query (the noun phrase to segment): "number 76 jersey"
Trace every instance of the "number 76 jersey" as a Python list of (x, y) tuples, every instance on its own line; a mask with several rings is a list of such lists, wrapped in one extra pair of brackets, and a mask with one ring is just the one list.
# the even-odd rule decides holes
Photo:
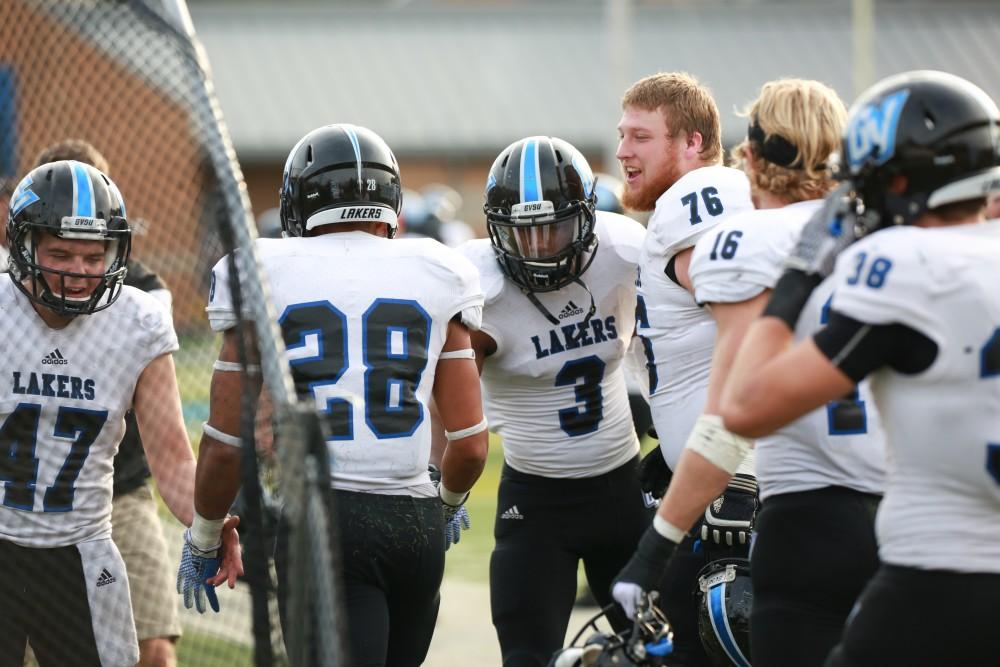
[[(302, 400), (311, 401), (328, 425), (332, 486), (345, 490), (423, 495), (430, 482), (427, 472), (431, 443), (429, 404), (439, 356), (446, 340), (448, 323), (457, 314), (471, 328), (478, 329), (483, 300), (476, 271), (459, 253), (429, 239), (386, 239), (357, 230), (313, 237), (257, 240), (257, 247), (286, 346), (297, 393)], [(223, 258), (215, 267), (207, 312), (213, 329), (223, 332), (236, 324), (229, 285), (229, 258)]]

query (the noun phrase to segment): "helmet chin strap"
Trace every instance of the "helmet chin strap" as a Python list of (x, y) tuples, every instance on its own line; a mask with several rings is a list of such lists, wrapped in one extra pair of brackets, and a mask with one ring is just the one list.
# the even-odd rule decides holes
[[(523, 292), (540, 313), (544, 315), (548, 321), (554, 325), (560, 325), (559, 320), (554, 316), (550, 312), (538, 299), (533, 291), (521, 289)], [(596, 312), (596, 304), (592, 293), (588, 286), (583, 282), (581, 278), (577, 277), (572, 281), (581, 286), (588, 294), (590, 298), (590, 304), (589, 309), (582, 322), (585, 324), (593, 317)]]

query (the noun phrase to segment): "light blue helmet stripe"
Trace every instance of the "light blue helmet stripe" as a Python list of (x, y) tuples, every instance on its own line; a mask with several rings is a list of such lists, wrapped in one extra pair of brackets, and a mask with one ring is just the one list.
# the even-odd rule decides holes
[(362, 181), (362, 161), (359, 142), (358, 138), (353, 126), (344, 124), (343, 128), (348, 137), (351, 142), (356, 158), (358, 182), (359, 192), (365, 192), (365, 185)]
[(71, 167), (73, 175), (74, 201), (72, 216), (95, 217), (95, 209), (93, 185), (85, 167), (81, 162), (71, 161)]
[(526, 142), (521, 154), (521, 202), (527, 202), (542, 201), (542, 189), (540, 179), (538, 148), (538, 139), (531, 139)]
[(30, 174), (22, 179), (12, 195), (9, 206), (10, 210), (10, 216), (12, 217), (16, 215), (27, 206), (39, 200), (39, 196), (29, 188), (34, 183)]
[(711, 623), (716, 636), (731, 662), (738, 667), (751, 667), (750, 663), (741, 651), (731, 630), (727, 614), (725, 612), (725, 604), (726, 582), (708, 589), (709, 600), (708, 607)]

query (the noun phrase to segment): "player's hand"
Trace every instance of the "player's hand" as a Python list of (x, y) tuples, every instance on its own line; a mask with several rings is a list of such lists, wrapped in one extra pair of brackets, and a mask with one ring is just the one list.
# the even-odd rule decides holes
[[(471, 519), (464, 505), (470, 494), (466, 493), (459, 505), (451, 505), (439, 496), (444, 515), (444, 525), (445, 549), (448, 550), (452, 544), (456, 544), (460, 541), (462, 530), (469, 530), (471, 526)], [(431, 480), (440, 493), (441, 488), (441, 473), (437, 466), (430, 464), (428, 470)]]
[(645, 455), (639, 464), (639, 480), (642, 491), (648, 493), (654, 498), (658, 499), (662, 498), (672, 478), (672, 473), (665, 461), (661, 448), (657, 446)]
[(813, 215), (802, 229), (798, 242), (786, 261), (786, 267), (824, 279), (833, 272), (838, 255), (856, 240), (855, 228), (857, 201), (851, 194), (851, 184), (843, 183), (826, 196), (822, 205)]
[(221, 542), (207, 547), (195, 545), (192, 541), (190, 528), (184, 532), (184, 541), (177, 579), (177, 592), (183, 595), (185, 609), (189, 609), (194, 605), (200, 614), (206, 611), (205, 598), (216, 613), (220, 609), (214, 586), (209, 580), (216, 577), (219, 567), (218, 551), (222, 546)]
[(237, 528), (240, 522), (239, 516), (231, 515), (226, 520), (223, 526), (221, 553), (221, 563), (217, 575), (206, 582), (216, 587), (226, 581), (229, 588), (234, 589), (238, 578), (244, 575), (244, 569), (242, 561), (242, 551)]
[(701, 540), (721, 547), (743, 549), (748, 547), (758, 505), (758, 486), (755, 478), (748, 474), (735, 474), (723, 494), (710, 504), (706, 510), (701, 532)]
[(650, 526), (643, 535), (634, 554), (612, 582), (612, 596), (623, 608), (629, 618), (634, 617), (636, 609), (646, 593), (657, 590), (669, 560), (676, 549), (677, 544), (659, 534), (654, 527)]

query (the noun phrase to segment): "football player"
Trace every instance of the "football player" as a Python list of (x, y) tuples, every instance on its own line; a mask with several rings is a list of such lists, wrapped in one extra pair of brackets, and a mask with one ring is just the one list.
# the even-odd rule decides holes
[[(687, 269), (696, 241), (729, 216), (752, 208), (749, 182), (742, 171), (724, 167), (719, 113), (709, 91), (687, 73), (662, 73), (641, 79), (625, 92), (622, 102), (623, 112), (618, 128), (620, 139), (617, 155), (625, 178), (624, 205), (633, 210), (652, 211), (639, 263), (637, 331), (647, 358), (650, 406), (660, 445), (645, 457), (640, 468), (644, 489), (661, 498), (688, 436), (705, 405), (715, 330), (714, 320), (693, 298)], [(698, 638), (698, 613), (695, 592), (698, 573), (708, 562), (705, 552), (694, 548), (700, 534), (690, 536), (665, 578), (661, 603), (675, 629), (676, 645), (672, 660), (680, 665), (705, 665), (707, 660)]]
[[(848, 613), (878, 564), (874, 532), (874, 513), (883, 484), (884, 450), (879, 421), (866, 385), (860, 391), (812, 412), (773, 435), (758, 440), (755, 465), (763, 501), (751, 565), (754, 594), (751, 629), (753, 665), (819, 665), (841, 635)], [(822, 197), (836, 185), (828, 169), (829, 155), (838, 149), (847, 109), (833, 90), (816, 81), (785, 79), (767, 83), (745, 113), (749, 122), (747, 139), (734, 149), (735, 160), (747, 173), (758, 208), (732, 217), (698, 241), (688, 270), (698, 302), (707, 305), (718, 327), (708, 400), (659, 513), (663, 520), (683, 526), (686, 518), (676, 512), (677, 505), (690, 499), (688, 484), (703, 485), (706, 504), (729, 483), (754, 491), (753, 479), (736, 470), (709, 469), (713, 476), (692, 481), (692, 464), (708, 466), (717, 462), (704, 439), (719, 436), (719, 397), (746, 329), (759, 316), (804, 225), (823, 203)], [(828, 283), (814, 293), (806, 316), (800, 320), (800, 338), (818, 330), (825, 319), (832, 288)], [(804, 588), (800, 582), (818, 566), (826, 573), (822, 580)], [(746, 544), (751, 526), (734, 526), (734, 543)], [(741, 654), (736, 665), (751, 658)]]
[[(149, 465), (166, 505), (183, 524), (191, 524), (195, 463), (184, 425), (171, 352), (179, 347), (168, 310), (152, 296), (122, 284), (130, 250), (130, 235), (123, 198), (114, 183), (95, 167), (74, 161), (59, 161), (36, 167), (21, 180), (10, 199), (7, 233), (12, 268), (0, 289), (0, 307), (10, 331), (0, 352), (7, 379), (2, 391), (3, 499), (0, 508), (0, 555), (6, 567), (0, 591), (0, 665), (21, 665), (27, 639), (41, 665), (134, 665), (139, 657), (125, 568), (111, 535), (112, 461), (125, 429), (125, 413), (132, 407), (142, 431)], [(234, 518), (227, 522), (215, 542), (205, 547), (217, 568), (196, 583), (215, 593), (213, 585), (227, 579), (232, 586), (241, 567)]]
[[(590, 587), (602, 605), (610, 603), (609, 584), (652, 517), (637, 481), (638, 439), (633, 428), (622, 362), (634, 332), (635, 270), (644, 231), (640, 224), (622, 215), (595, 211), (595, 182), (586, 159), (568, 141), (536, 135), (515, 142), (499, 153), (488, 175), (484, 205), (490, 238), (470, 242), (459, 248), (479, 270), (486, 298), (481, 329), (471, 335), (492, 421), (503, 440), (505, 460), (499, 485), (494, 548), (490, 564), (491, 608), (505, 666), (544, 665), (563, 643), (577, 588), (578, 563), (582, 560)], [(619, 630), (628, 623), (619, 611), (612, 621)]]
[[(842, 639), (825, 664), (829, 667), (890, 665), (983, 665), (996, 663), (1000, 589), (1000, 446), (1000, 329), (1000, 221), (983, 222), (987, 194), (1000, 184), (1000, 110), (976, 85), (947, 73), (920, 71), (889, 77), (862, 94), (850, 110), (841, 155), (849, 194), (836, 190), (816, 216), (806, 225), (762, 317), (753, 324), (736, 359), (721, 405), (725, 427), (745, 437), (763, 436), (849, 392), (867, 376), (886, 427), (889, 461), (886, 489), (876, 521), (881, 566), (861, 596)], [(813, 292), (830, 273), (834, 292), (826, 327), (794, 344), (795, 329), (812, 316)], [(933, 617), (933, 638), (914, 636)], [(856, 232), (866, 234), (851, 247)]]
[[(156, 502), (147, 482), (150, 474), (134, 412), (130, 410), (126, 415), (126, 430), (113, 462), (112, 537), (125, 563), (140, 653), (140, 666), (170, 667), (176, 664), (175, 644), (182, 632), (174, 593), (175, 584)], [(106, 174), (110, 174), (108, 161), (95, 146), (83, 140), (67, 139), (48, 146), (35, 159), (36, 166), (60, 160), (74, 160), (91, 165)], [(125, 285), (135, 287), (157, 298), (170, 310), (172, 302), (172, 294), (159, 276), (131, 255), (126, 264)]]
[[(344, 664), (419, 665), (427, 654), (437, 616), (446, 545), (457, 538), (454, 521), (485, 462), (488, 435), (469, 335), (480, 326), (483, 299), (476, 270), (463, 256), (430, 239), (394, 240), (401, 206), (401, 185), (396, 157), (374, 131), (348, 123), (321, 127), (304, 136), (288, 155), (280, 195), (280, 214), (286, 239), (258, 239), (256, 248), (270, 286), (299, 398), (314, 405), (327, 424), (332, 484), (342, 566), (351, 657)], [(215, 265), (207, 311), (212, 328), (225, 334), (212, 381), (209, 420), (199, 454), (195, 508), (209, 534), (192, 537), (192, 550), (213, 541), (240, 484), (240, 389), (243, 375), (238, 357), (237, 319), (230, 284), (228, 256)], [(441, 460), (441, 483), (434, 485), (428, 471), (431, 443), (430, 401), (433, 395), (449, 442)], [(288, 526), (279, 534), (276, 560), (283, 620), (289, 574), (287, 560)]]

